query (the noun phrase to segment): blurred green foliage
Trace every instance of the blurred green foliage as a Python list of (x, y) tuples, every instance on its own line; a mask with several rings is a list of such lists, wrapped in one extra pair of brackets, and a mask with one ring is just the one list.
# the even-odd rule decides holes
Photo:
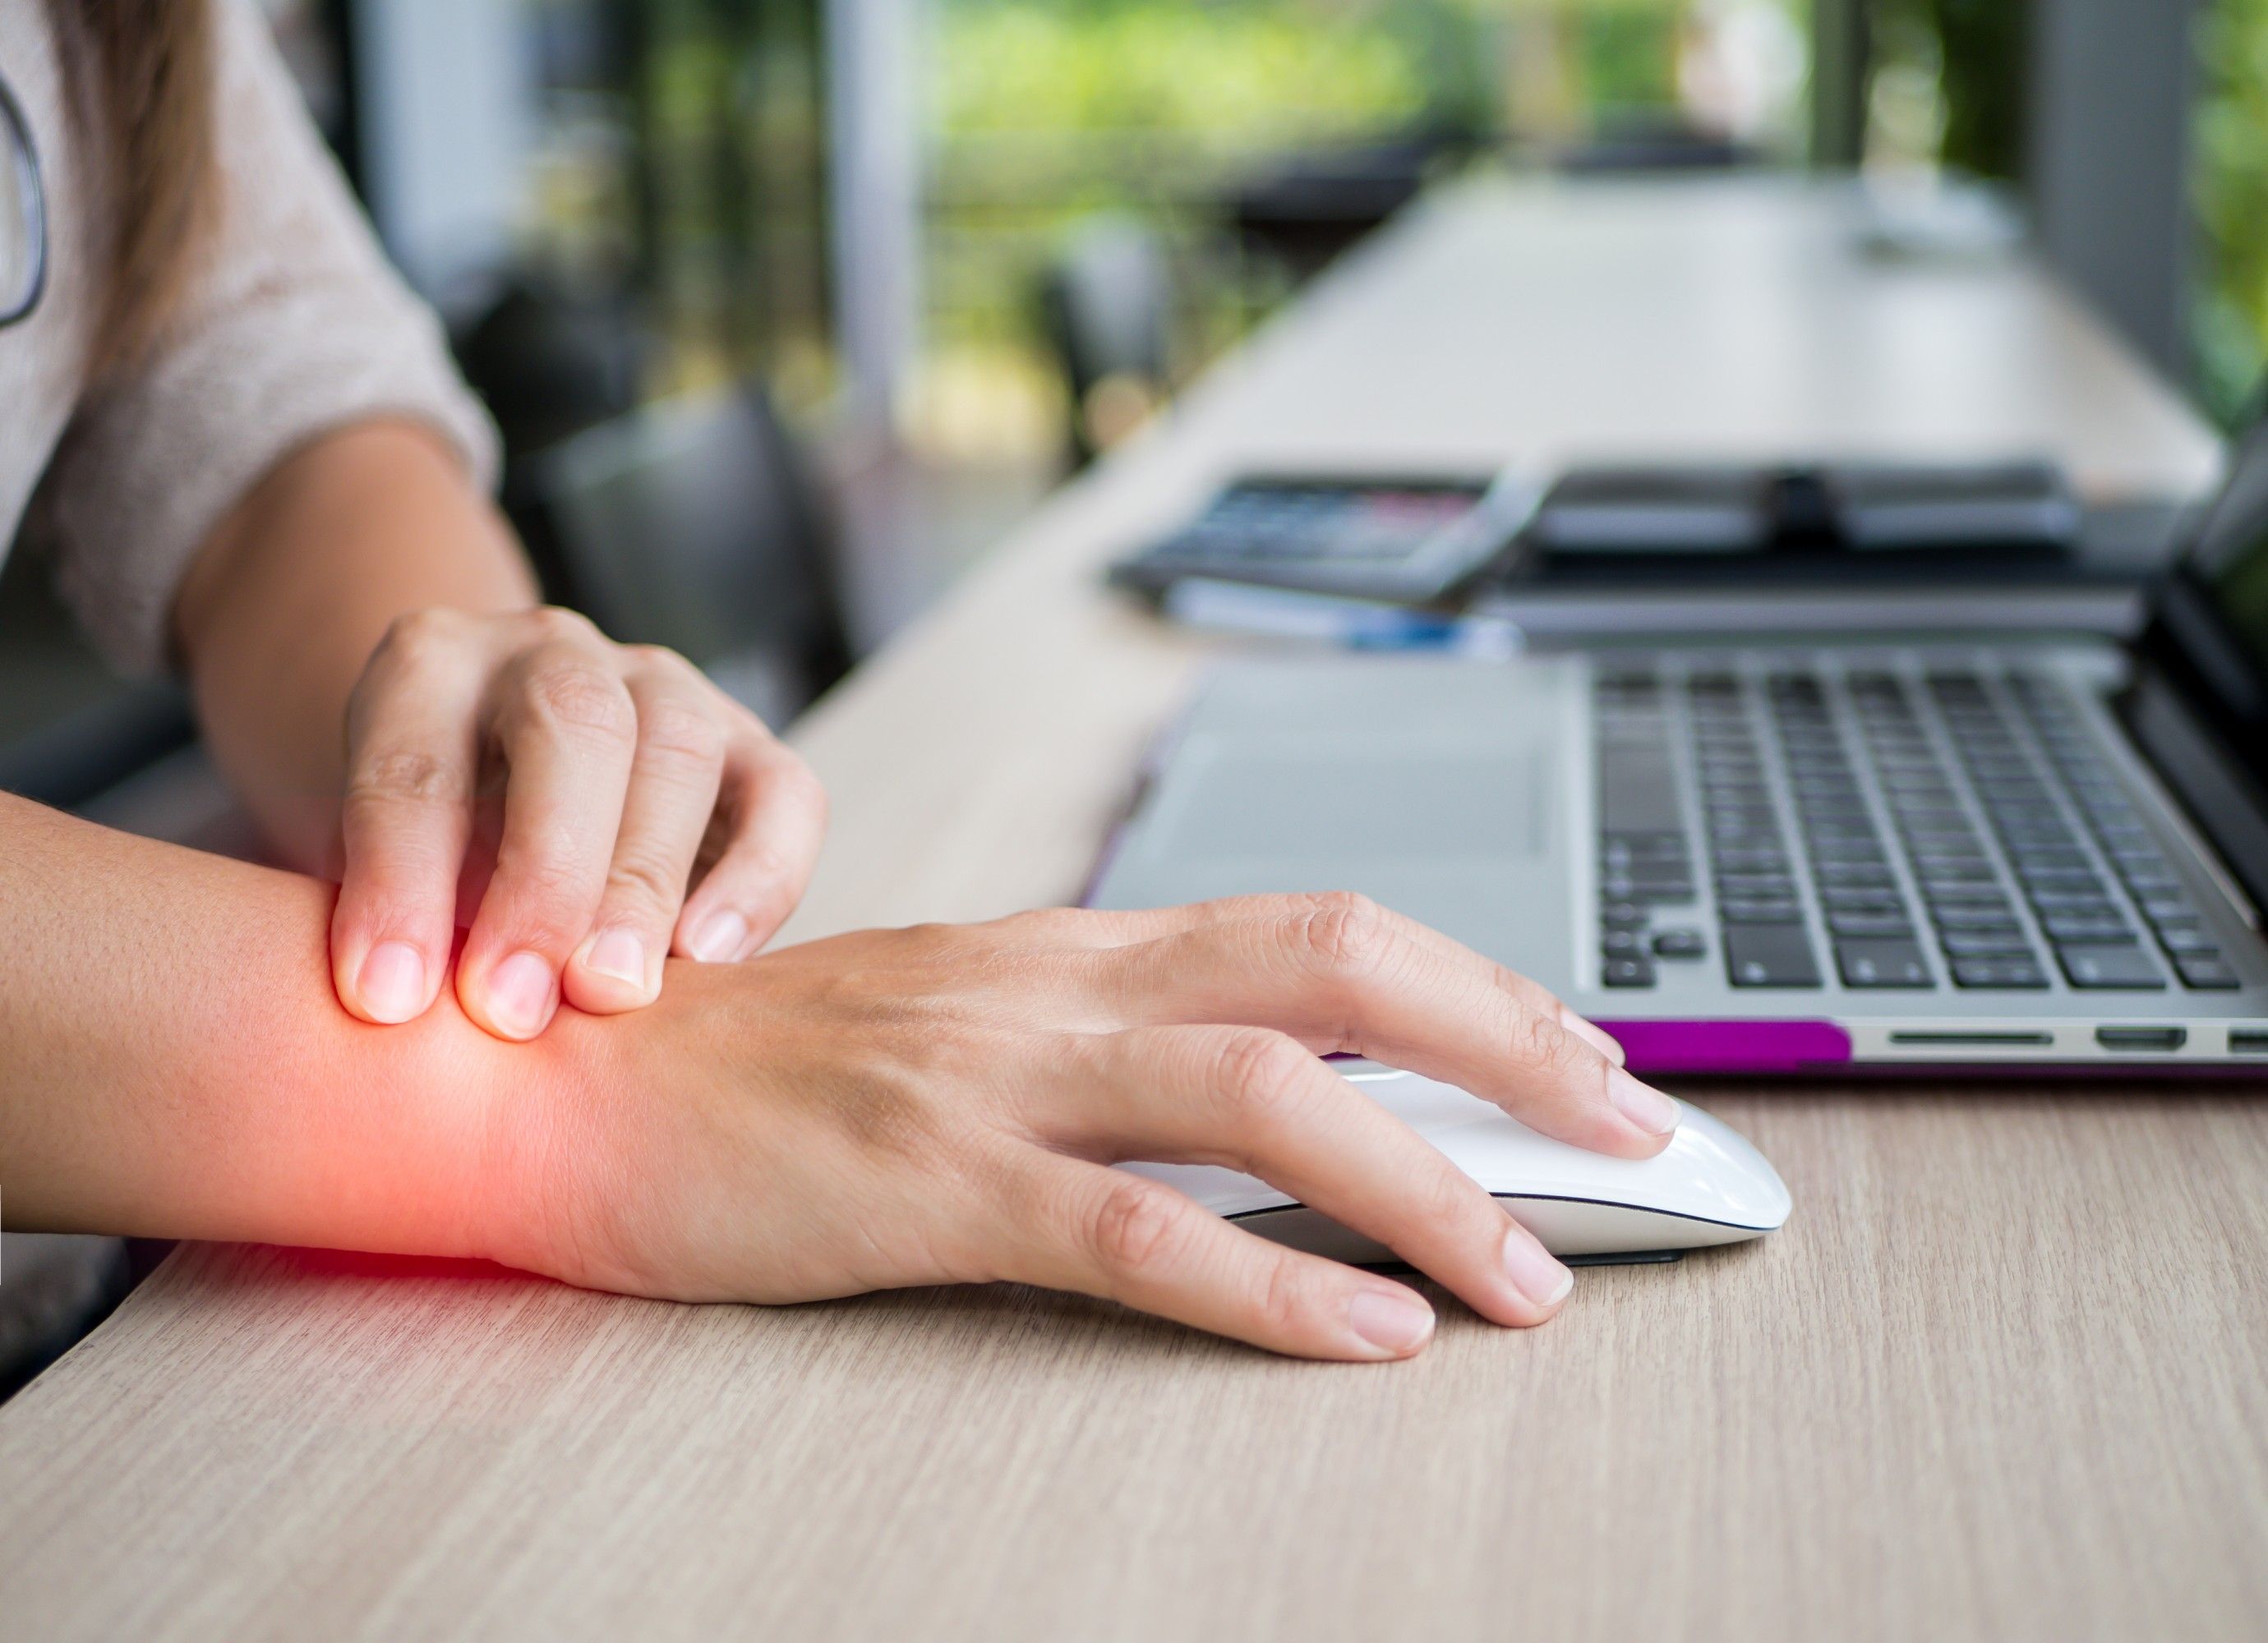
[(2231, 423), (2249, 407), (2268, 356), (2268, 0), (2216, 0), (2199, 33), (2199, 52), (2205, 81), (2197, 118), (2193, 189), (2201, 233), (2200, 263), (2191, 323), (2199, 385), (2209, 408)]
[(1271, 142), (1369, 131), (1412, 121), (1426, 111), (1429, 89), (1416, 55), (1389, 29), (1318, 27), (1292, 6), (1225, 8), (1161, 4), (989, 4), (961, 0), (942, 9), (939, 94), (941, 123), (947, 136), (1137, 131)]
[(943, 0), (939, 8), (941, 125), (946, 133), (1154, 131), (1264, 143), (1358, 135), (1417, 125), (1480, 134), (1504, 131), (1506, 41), (1518, 21), (1544, 19), (1567, 38), (1577, 100), (1586, 110), (1660, 109), (1674, 102), (1675, 55), (1687, 0)]
[(1416, 137), (1485, 141), (1507, 135), (1519, 122), (1507, 106), (1521, 40), (1549, 40), (1561, 97), (1580, 121), (1604, 112), (1662, 112), (1675, 106), (1677, 55), (1690, 0), (937, 0), (931, 91), (938, 143), (931, 158), (929, 280), (932, 332), (938, 339), (1028, 342), (1032, 279), (1069, 227), (1096, 213), (1136, 215), (1167, 246), (1189, 304), (1180, 322), (1193, 363), (1228, 342), (1284, 293), (1281, 273), (1252, 264), (1227, 232), (1232, 198), (1243, 181), (1279, 158), (1329, 147)]

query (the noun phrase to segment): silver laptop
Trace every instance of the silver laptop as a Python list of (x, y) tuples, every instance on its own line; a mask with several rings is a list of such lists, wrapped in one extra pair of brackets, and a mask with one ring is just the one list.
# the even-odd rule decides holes
[(1602, 649), (1505, 663), (1353, 656), (1235, 662), (1212, 675), (1099, 874), (1090, 905), (1123, 909), (1263, 891), (1359, 890), (1543, 982), (1623, 1039), (1635, 1068), (1657, 1072), (1791, 1073), (1838, 1067), (2268, 1069), (2268, 432), (2254, 431), (2131, 645), (2049, 637), (1790, 643), (1783, 634), (1657, 649)]

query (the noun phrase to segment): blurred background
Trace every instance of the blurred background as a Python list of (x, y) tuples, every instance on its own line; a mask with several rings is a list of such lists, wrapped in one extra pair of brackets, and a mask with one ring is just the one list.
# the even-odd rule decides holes
[(1126, 436), (1328, 261), (1423, 188), (1476, 165), (1594, 172), (1821, 165), (1923, 180), (1949, 173), (1999, 182), (2047, 253), (2158, 364), (2225, 419), (2238, 413), (2268, 343), (2268, 0), (300, 0), (270, 6), (317, 108), (401, 266), (448, 316), (519, 458), (626, 407), (739, 381), (758, 384), (848, 512), (844, 597), (859, 649), (902, 622), (1078, 462)]
[[(1742, 170), (1859, 172), (1895, 197), (1938, 198), (2032, 244), (2152, 362), (2224, 422), (2236, 415), (2268, 351), (2268, 0), (265, 0), (311, 106), (402, 269), (446, 315), (467, 372), (498, 416), (511, 455), (506, 499), (556, 596), (736, 674), (732, 686), (781, 722), (914, 615), (1057, 484), (1165, 409), (1192, 377), (1413, 197), (1477, 170), (1592, 174)], [(0, 782), (74, 804), (188, 735), (177, 700), (111, 685), (46, 605), (36, 562), (20, 554), (0, 592)], [(659, 541), (683, 561), (674, 577), (622, 563), (621, 540)]]

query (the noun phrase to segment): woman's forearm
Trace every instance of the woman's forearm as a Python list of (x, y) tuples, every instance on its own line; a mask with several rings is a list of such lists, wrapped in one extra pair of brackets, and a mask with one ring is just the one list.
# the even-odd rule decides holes
[(314, 881), (128, 837), (0, 795), (0, 1210), (10, 1227), (300, 1243), (398, 1252), (502, 1256), (497, 1229), (510, 1222), (517, 1150), (528, 1144), (567, 1053), (551, 1045), (504, 1045), (475, 1027), (447, 997), (413, 1026), (379, 1030), (350, 1017), (333, 995), (324, 954), (331, 891)]
[(190, 569), (176, 605), (175, 623), (211, 752), (286, 859), (299, 869), (335, 877), (335, 844), (343, 773), (345, 706), (364, 664), (393, 620), (413, 611), (438, 607), (487, 613), (526, 608), (538, 599), (532, 576), (507, 526), (432, 434), (407, 423), (371, 422), (340, 431), (285, 461), (226, 519)]

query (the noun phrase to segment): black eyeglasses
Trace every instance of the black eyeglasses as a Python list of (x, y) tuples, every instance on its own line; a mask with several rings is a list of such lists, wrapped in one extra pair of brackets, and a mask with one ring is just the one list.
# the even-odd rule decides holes
[(0, 328), (26, 319), (38, 306), (46, 285), (48, 253), (45, 204), (35, 144), (22, 109), (4, 78), (0, 77)]

